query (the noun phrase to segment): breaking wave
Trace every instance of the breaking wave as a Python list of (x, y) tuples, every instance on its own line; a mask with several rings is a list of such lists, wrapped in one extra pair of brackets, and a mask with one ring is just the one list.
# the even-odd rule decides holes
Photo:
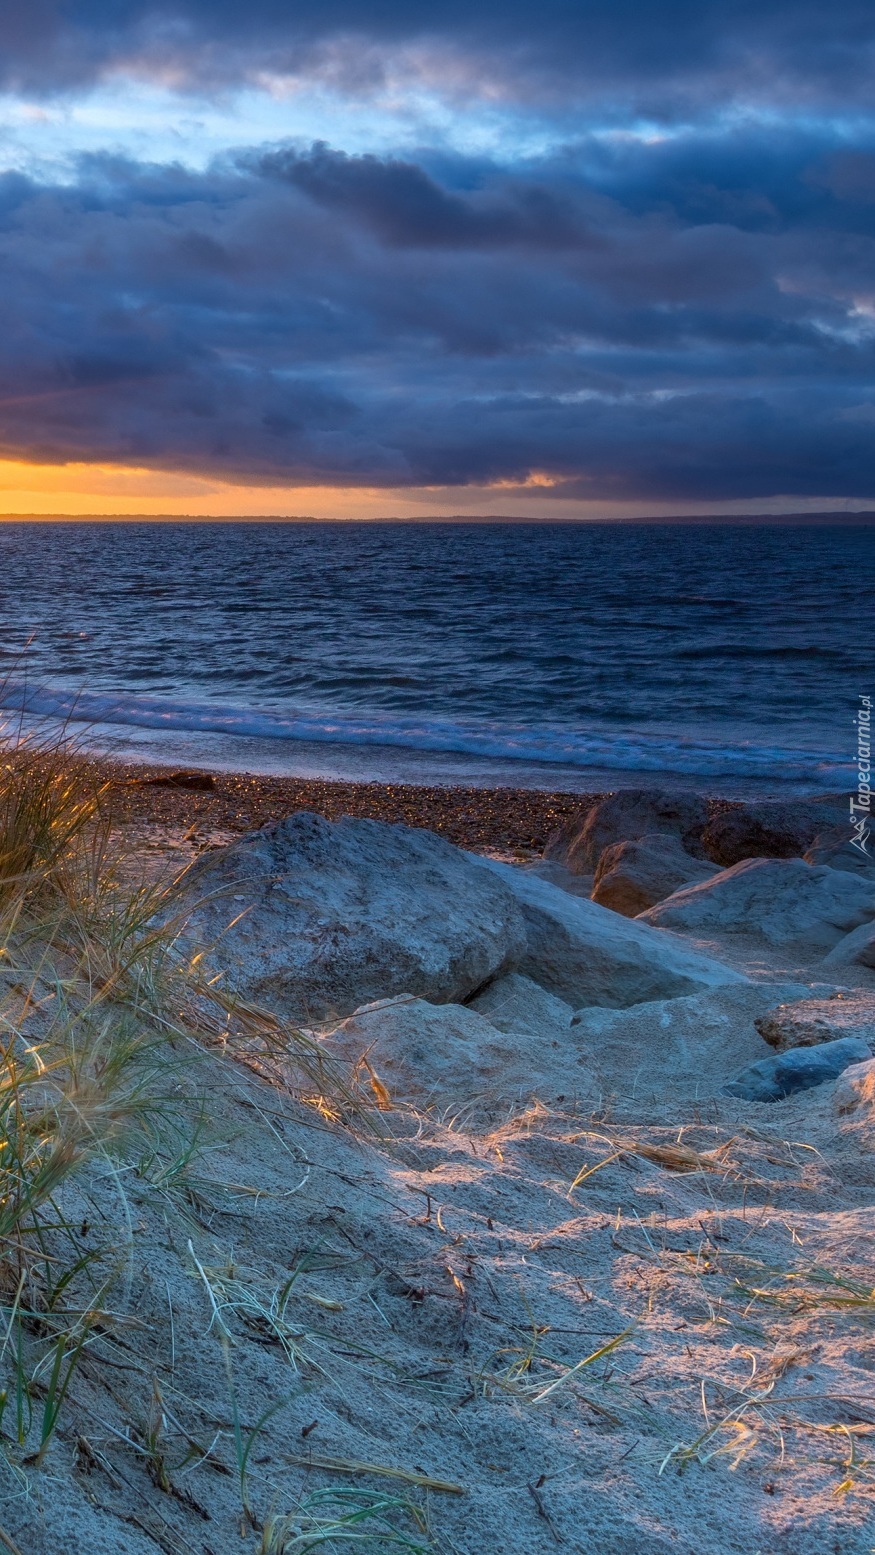
[(203, 701), (196, 702), (130, 694), (70, 690), (8, 682), (0, 690), (0, 707), (34, 718), (91, 726), (176, 731), (309, 744), (391, 748), (551, 766), (702, 777), (811, 782), (832, 786), (844, 782), (850, 763), (837, 752), (740, 738), (729, 741), (696, 738), (675, 731), (645, 732), (620, 728), (568, 728), (555, 725), (540, 726), (371, 712), (327, 712), (316, 709), (281, 710), (255, 709)]

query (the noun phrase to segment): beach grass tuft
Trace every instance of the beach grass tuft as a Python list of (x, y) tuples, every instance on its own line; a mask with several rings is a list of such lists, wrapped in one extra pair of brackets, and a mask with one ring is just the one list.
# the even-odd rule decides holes
[[(65, 739), (21, 741), (19, 731), (0, 741), (0, 1454), (18, 1482), (44, 1465), (81, 1375), (106, 1366), (143, 1370), (133, 1359), (119, 1360), (123, 1331), (133, 1323), (128, 1303), (137, 1215), (150, 1203), (192, 1224), (205, 1209), (207, 1191), (234, 1194), (234, 1186), (207, 1179), (197, 1169), (209, 1125), (199, 1076), (204, 1055), (228, 1056), (272, 1077), (330, 1122), (350, 1117), (367, 1127), (369, 1108), (323, 1060), (315, 1039), (215, 986), (180, 941), (179, 877), (144, 878), (117, 840), (106, 783), (89, 784)], [(209, 1295), (214, 1327), (226, 1352), (240, 1499), (248, 1526), (259, 1527), (247, 1489), (251, 1449), (279, 1403), (245, 1428), (237, 1406), (230, 1360), (234, 1325), (280, 1345), (294, 1368), (316, 1365), (306, 1350), (307, 1329), (289, 1314), (296, 1276), (267, 1291), (226, 1265), (201, 1264), (189, 1244), (190, 1256)], [(120, 1436), (145, 1464), (154, 1487), (174, 1494), (165, 1433), (172, 1418), (153, 1368), (175, 1362), (153, 1353), (151, 1404), (138, 1418), (134, 1409)], [(358, 1509), (340, 1508), (338, 1526), (383, 1525), (387, 1513), (364, 1497)], [(332, 1520), (314, 1509), (307, 1513), (313, 1534)], [(181, 1466), (202, 1450), (189, 1440)]]

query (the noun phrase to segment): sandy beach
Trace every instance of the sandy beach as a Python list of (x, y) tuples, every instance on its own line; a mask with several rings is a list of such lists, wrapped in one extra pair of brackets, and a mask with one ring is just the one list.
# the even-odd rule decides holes
[[(600, 1555), (868, 1553), (871, 1545), (875, 1130), (875, 880), (847, 854), (834, 800), (728, 807), (693, 796), (635, 789), (604, 798), (216, 778), (214, 790), (167, 785), (168, 772), (78, 769), (80, 786), (109, 775), (127, 885), (84, 872), (98, 907), (75, 909), (81, 968), (69, 926), (57, 941), (76, 1030), (135, 1017), (151, 1034), (103, 1094), (114, 1068), (100, 1055), (53, 1104), (87, 1118), (90, 1144), (56, 1188), (45, 1248), (62, 1267), (75, 1240), (74, 1315), (28, 1332), (27, 1355), (50, 1357), (56, 1332), (67, 1385), (56, 1415), (31, 1413), (17, 1461), (26, 1497), (6, 1496), (0, 1526), (19, 1554), (300, 1555), (367, 1531), (375, 1548), (466, 1555), (598, 1550)], [(58, 995), (31, 932), (8, 940), (5, 1018), (47, 1054), (60, 1040)], [(137, 864), (159, 898), (121, 910)], [(59, 1383), (37, 1358), (32, 1397), (53, 1399)], [(33, 1268), (31, 1300), (42, 1303), (56, 1276)], [(187, 846), (188, 874), (166, 888)], [(630, 891), (654, 904), (630, 914)]]

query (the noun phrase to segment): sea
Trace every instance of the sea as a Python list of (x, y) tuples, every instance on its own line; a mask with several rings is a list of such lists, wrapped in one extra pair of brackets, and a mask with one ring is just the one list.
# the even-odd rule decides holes
[(875, 527), (862, 525), (633, 523), (15, 521), (0, 524), (0, 697), (8, 729), (65, 727), (77, 743), (124, 759), (307, 777), (589, 790), (634, 783), (741, 796), (851, 788), (859, 697), (872, 694)]

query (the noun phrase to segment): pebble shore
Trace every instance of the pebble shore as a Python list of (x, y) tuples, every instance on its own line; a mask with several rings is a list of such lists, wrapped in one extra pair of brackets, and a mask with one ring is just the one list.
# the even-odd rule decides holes
[(122, 764), (85, 762), (82, 776), (106, 785), (105, 794), (117, 821), (193, 828), (193, 835), (218, 831), (243, 834), (303, 808), (334, 820), (343, 814), (430, 829), (463, 848), (491, 849), (528, 855), (541, 854), (549, 834), (570, 817), (602, 796), (591, 792), (572, 793), (510, 788), (455, 787), (351, 782), (231, 773), (201, 774), (214, 787), (201, 789), (173, 785), (173, 769)]

